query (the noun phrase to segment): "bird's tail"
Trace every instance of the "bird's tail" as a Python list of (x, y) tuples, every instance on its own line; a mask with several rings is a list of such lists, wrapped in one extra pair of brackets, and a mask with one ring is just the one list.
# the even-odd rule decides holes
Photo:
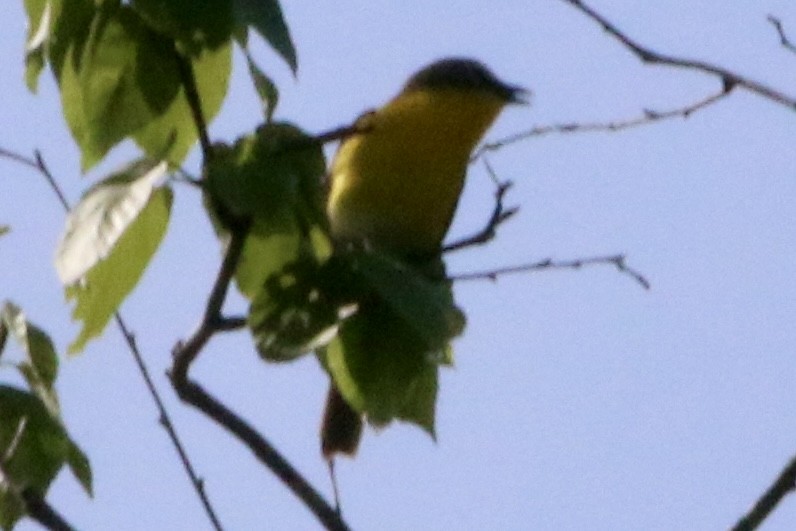
[(332, 459), (336, 453), (341, 453), (351, 456), (355, 454), (361, 437), (363, 424), (362, 415), (350, 406), (334, 384), (330, 384), (321, 429), (321, 450), (326, 459)]

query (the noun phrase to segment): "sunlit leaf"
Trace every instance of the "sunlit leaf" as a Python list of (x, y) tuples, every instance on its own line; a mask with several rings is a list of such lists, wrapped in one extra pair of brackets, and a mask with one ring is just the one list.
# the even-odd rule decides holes
[(69, 347), (69, 352), (73, 353), (81, 351), (88, 340), (100, 334), (113, 314), (127, 295), (132, 291), (161, 242), (167, 227), (172, 200), (172, 192), (168, 187), (162, 187), (153, 192), (144, 208), (122, 234), (107, 257), (92, 268), (81, 281), (67, 288), (67, 297), (76, 301), (72, 317), (84, 323), (79, 335)]
[(83, 146), (88, 140), (88, 135), (84, 111), (84, 100), (80, 77), (80, 61), (96, 10), (92, 0), (61, 0), (66, 2), (66, 9), (62, 9), (56, 22), (52, 38), (48, 40), (47, 53), (48, 59), (60, 89), (62, 112), (72, 135), (79, 146)]
[(68, 216), (64, 233), (58, 246), (56, 254), (55, 266), (62, 283), (68, 285), (75, 283), (90, 269), (107, 256), (119, 239), (136, 219), (142, 209), (146, 206), (155, 187), (167, 172), (166, 162), (154, 162), (146, 160), (139, 160), (120, 172), (114, 174), (90, 189)]
[[(288, 361), (307, 353), (332, 339), (337, 326), (339, 309), (335, 301), (328, 300), (319, 286), (318, 257), (308, 248), (302, 253), (300, 248), (296, 254), (282, 253), (262, 257), (273, 264), (274, 259), (286, 260), (280, 268), (274, 267), (256, 291), (249, 311), (248, 322), (258, 351), (263, 358), (270, 361)], [(276, 238), (272, 237), (262, 243), (273, 242)], [(257, 277), (262, 272), (254, 272), (252, 276)]]
[(173, 46), (169, 40), (149, 29), (132, 9), (122, 6), (115, 9), (99, 9), (93, 20), (89, 37), (80, 60), (79, 77), (83, 107), (84, 136), (79, 140), (83, 155), (82, 166), (86, 170), (102, 159), (110, 148), (162, 115), (177, 95), (180, 88), (180, 81), (173, 57)]
[(87, 170), (103, 158), (109, 149), (131, 135), (148, 156), (163, 158), (175, 165), (181, 163), (198, 138), (197, 123), (189, 105), (178, 61), (188, 61), (193, 74), (204, 121), (209, 123), (218, 112), (226, 94), (231, 67), (231, 41), (227, 36), (214, 47), (195, 49), (187, 59), (178, 53), (168, 36), (154, 30), (146, 24), (132, 7), (108, 1), (95, 6), (92, 0), (61, 0), (65, 4), (47, 48), (47, 54), (60, 88), (63, 112), (73, 137), (81, 149), (83, 170)]
[[(162, 114), (148, 123), (133, 135), (135, 141), (149, 157), (163, 156), (173, 165), (179, 165), (196, 143), (198, 138), (198, 129), (186, 96), (184, 87), (181, 86), (177, 95)], [(218, 113), (226, 96), (232, 65), (232, 48), (229, 43), (214, 49), (205, 49), (201, 53), (190, 58), (204, 120), (208, 125)]]

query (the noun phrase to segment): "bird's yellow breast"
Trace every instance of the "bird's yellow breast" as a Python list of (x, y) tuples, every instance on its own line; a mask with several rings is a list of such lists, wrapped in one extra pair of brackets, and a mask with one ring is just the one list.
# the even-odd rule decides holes
[(452, 219), (473, 149), (506, 102), (491, 95), (452, 89), (418, 89), (402, 93), (382, 108), (361, 119), (364, 132), (350, 137), (341, 144), (331, 167), (331, 189), (328, 204), (328, 211), (333, 235), (339, 239), (366, 239), (372, 246), (403, 254), (432, 253), (438, 251)]

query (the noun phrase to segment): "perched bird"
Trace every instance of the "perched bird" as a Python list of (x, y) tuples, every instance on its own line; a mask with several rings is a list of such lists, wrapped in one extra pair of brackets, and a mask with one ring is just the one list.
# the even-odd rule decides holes
[[(364, 115), (357, 122), (358, 132), (342, 141), (331, 165), (327, 211), (332, 235), (336, 242), (357, 241), (374, 250), (387, 252), (398, 258), (409, 261), (438, 258), (457, 205), (472, 151), (506, 104), (525, 103), (526, 90), (499, 80), (490, 70), (478, 61), (467, 58), (446, 58), (432, 63), (411, 76), (398, 94), (382, 107)], [(351, 455), (355, 452), (361, 435), (362, 415), (354, 411), (332, 383), (329, 393), (321, 431), (322, 454), (329, 459), (339, 452)]]

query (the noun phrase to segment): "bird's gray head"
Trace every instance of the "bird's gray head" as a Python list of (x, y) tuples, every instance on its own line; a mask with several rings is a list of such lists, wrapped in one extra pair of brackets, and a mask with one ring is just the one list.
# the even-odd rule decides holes
[(482, 63), (474, 59), (453, 57), (439, 60), (425, 67), (413, 75), (405, 85), (404, 90), (408, 91), (427, 88), (452, 88), (477, 90), (493, 94), (509, 103), (527, 103), (526, 98), (530, 94), (528, 90), (518, 86), (508, 84), (500, 80)]

